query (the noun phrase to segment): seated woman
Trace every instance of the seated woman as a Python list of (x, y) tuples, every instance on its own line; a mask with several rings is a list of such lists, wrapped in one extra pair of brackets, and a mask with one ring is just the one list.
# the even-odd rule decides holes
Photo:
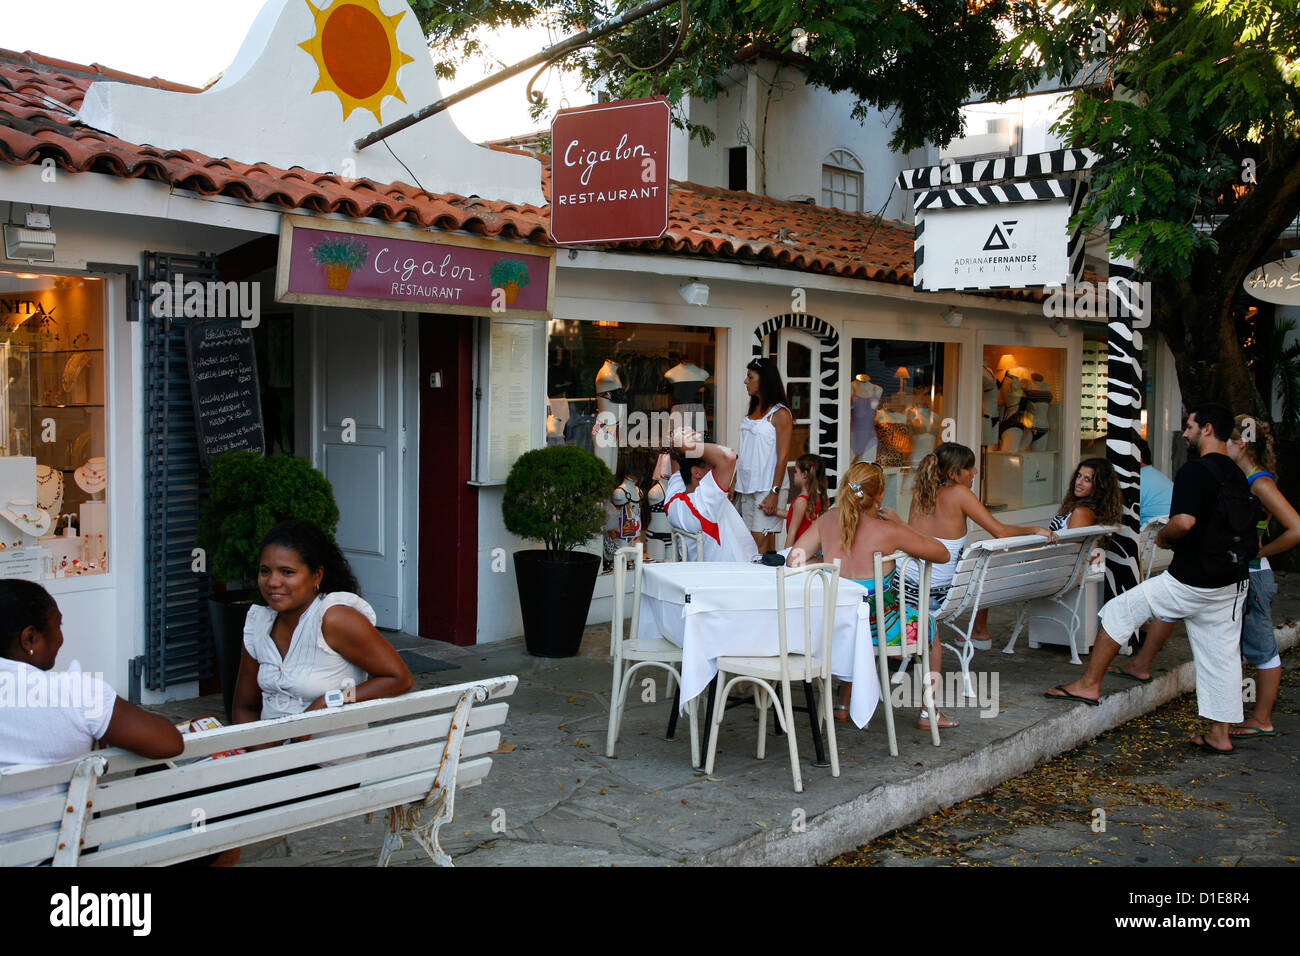
[(301, 713), (335, 705), (341, 699), (348, 703), (402, 695), (412, 687), (412, 675), (393, 647), (374, 627), (375, 615), (370, 605), (357, 595), (358, 584), (336, 543), (317, 526), (309, 521), (289, 520), (274, 526), (261, 543), (258, 586), (266, 605), (251, 607), (246, 618), (241, 663), (233, 705), (235, 724)]
[[(948, 549), (949, 559), (932, 567), (930, 589), (931, 610), (937, 610), (942, 604), (968, 536), (966, 520), (971, 519), (995, 538), (1034, 534), (1051, 537), (1050, 529), (1040, 526), (1023, 526), (1003, 524), (989, 512), (972, 490), (973, 479), (977, 472), (975, 452), (964, 445), (945, 442), (924, 458), (918, 467), (908, 523), (919, 532), (936, 538)], [(971, 636), (972, 643), (979, 649), (988, 649), (991, 645), (987, 627), (988, 610), (977, 613)], [(938, 674), (942, 645), (936, 641), (932, 648), (931, 665)], [(909, 565), (907, 585), (910, 591), (915, 591), (916, 573), (914, 565)]]
[[(158, 759), (175, 756), (184, 749), (181, 734), (166, 718), (146, 712), (123, 699), (99, 676), (82, 672), (75, 661), (67, 672), (53, 670), (62, 641), (62, 615), (53, 597), (38, 583), (17, 579), (0, 579), (0, 680), (20, 692), (0, 695), (0, 766), (53, 764), (88, 754), (96, 741)], [(0, 842), (41, 831), (41, 827), (0, 835)], [(17, 795), (0, 796), (0, 805), (17, 800)], [(54, 785), (47, 792), (57, 793), (64, 788)], [(28, 706), (34, 700), (42, 701), (45, 706)]]
[[(911, 528), (892, 509), (882, 508), (885, 480), (883, 469), (878, 464), (858, 462), (848, 470), (836, 507), (819, 517), (795, 544), (788, 563), (795, 568), (807, 562), (807, 557), (821, 551), (825, 562), (841, 559), (841, 575), (874, 591), (874, 557), (876, 553), (889, 554), (899, 550), (937, 564), (948, 560), (948, 549), (942, 543)], [(901, 645), (905, 629), (915, 630), (917, 617), (909, 607), (906, 622), (902, 620), (893, 563), (889, 560), (882, 567), (886, 621), (873, 623), (877, 638), (883, 630), (887, 646)], [(834, 717), (838, 721), (847, 721), (851, 684), (842, 680)], [(931, 637), (934, 633), (934, 621), (930, 621)]]
[(1053, 532), (1086, 526), (1118, 524), (1122, 516), (1122, 498), (1113, 467), (1107, 459), (1091, 458), (1083, 461), (1076, 468), (1058, 513), (1051, 520), (1048, 527)]

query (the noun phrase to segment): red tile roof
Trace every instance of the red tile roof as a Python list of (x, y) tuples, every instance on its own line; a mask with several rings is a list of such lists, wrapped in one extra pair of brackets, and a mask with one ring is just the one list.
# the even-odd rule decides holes
[[(191, 150), (167, 150), (127, 142), (79, 123), (75, 114), (91, 81), (115, 80), (182, 92), (200, 92), (195, 88), (119, 72), (97, 65), (87, 66), (0, 49), (0, 160), (16, 165), (39, 163), (50, 157), (64, 170), (153, 180), (207, 195), (223, 195), (291, 210), (338, 214), (550, 244), (548, 208), (448, 194), (431, 194), (404, 183), (380, 183), (307, 170), (210, 157)], [(670, 187), (670, 225), (661, 239), (619, 244), (603, 248), (759, 262), (785, 269), (912, 285), (913, 233), (911, 226), (896, 221), (675, 180)], [(543, 156), (543, 190), (549, 193), (549, 164)], [(1034, 293), (1015, 291), (1002, 294), (1027, 299)]]

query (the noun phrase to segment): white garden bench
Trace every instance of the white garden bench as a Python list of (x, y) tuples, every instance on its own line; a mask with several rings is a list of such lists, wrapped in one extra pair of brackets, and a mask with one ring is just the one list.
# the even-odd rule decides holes
[[(1073, 634), (1079, 623), (1079, 603), (1091, 553), (1103, 537), (1121, 530), (1116, 525), (1073, 528), (1058, 532), (1056, 543), (1049, 544), (1043, 536), (1033, 535), (981, 540), (967, 547), (962, 553), (942, 605), (932, 614), (935, 619), (961, 635), (960, 647), (945, 644), (960, 660), (967, 697), (974, 697), (968, 667), (976, 647), (969, 639), (978, 611), (1008, 604), (1019, 605), (1013, 634), (1002, 652), (1011, 654), (1023, 626), (1030, 617), (1028, 603), (1036, 599), (1047, 599), (1063, 607), (1071, 616)], [(1072, 663), (1081, 663), (1074, 642), (1070, 642)], [(956, 620), (964, 613), (970, 613), (964, 632)]]
[[(0, 805), (0, 865), (26, 865), (51, 860), (55, 866), (126, 866), (171, 864), (387, 808), (389, 832), (377, 862), (384, 867), (409, 836), (419, 843), (438, 865), (452, 865), (437, 841), (439, 828), (453, 818), (455, 790), (480, 783), (490, 770), (505, 719), (518, 677), (504, 676), (187, 735), (179, 761), (311, 735), (310, 740), (175, 766), (113, 747), (55, 765), (0, 768), (0, 795), (24, 794), (24, 798)], [(151, 767), (164, 769), (138, 776), (135, 771)], [(62, 792), (41, 794), (55, 784)], [(42, 832), (16, 835), (33, 827)]]

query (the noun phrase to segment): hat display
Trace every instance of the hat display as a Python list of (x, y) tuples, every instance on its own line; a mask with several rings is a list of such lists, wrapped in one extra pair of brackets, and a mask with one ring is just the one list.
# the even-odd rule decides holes
[(103, 492), (106, 486), (106, 460), (102, 457), (95, 457), (89, 459), (74, 472), (74, 479), (79, 488), (88, 494), (94, 495)]
[(6, 519), (23, 533), (37, 537), (44, 535), (49, 529), (51, 522), (50, 514), (39, 507), (32, 500), (16, 499), (9, 502), (6, 508), (0, 510), (0, 516)]

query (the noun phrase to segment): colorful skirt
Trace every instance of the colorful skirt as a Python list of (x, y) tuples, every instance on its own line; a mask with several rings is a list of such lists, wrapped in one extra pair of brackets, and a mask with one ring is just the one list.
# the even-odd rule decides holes
[[(857, 580), (872, 596), (868, 602), (871, 620), (873, 645), (879, 644), (879, 634), (883, 631), (886, 638), (886, 646), (895, 647), (902, 645), (902, 639), (905, 629), (909, 645), (916, 643), (919, 624), (919, 611), (910, 604), (906, 610), (906, 622), (903, 621), (902, 609), (896, 586), (896, 576), (892, 571), (885, 581), (885, 589), (883, 598), (885, 619), (883, 628), (876, 623), (877, 606), (874, 596), (874, 579)], [(935, 619), (931, 615), (928, 619), (929, 638), (932, 640), (936, 634), (937, 626)]]

